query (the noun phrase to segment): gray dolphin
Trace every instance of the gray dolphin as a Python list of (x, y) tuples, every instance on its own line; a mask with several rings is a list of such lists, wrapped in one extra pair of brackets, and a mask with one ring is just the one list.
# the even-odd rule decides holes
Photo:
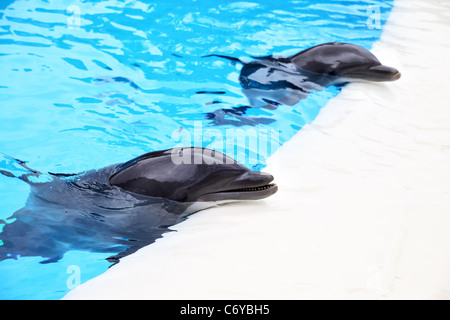
[(264, 107), (270, 109), (274, 109), (281, 105), (294, 105), (314, 91), (319, 91), (331, 85), (340, 85), (348, 82), (363, 81), (394, 81), (399, 79), (401, 75), (399, 71), (394, 68), (385, 66), (369, 51), (355, 44), (333, 42), (319, 45), (300, 52), (292, 56), (287, 57), (277, 56), (253, 57), (253, 61), (247, 63), (240, 59), (221, 55), (208, 55), (203, 57), (216, 56), (243, 64), (239, 78), (244, 93), (247, 97), (251, 107)]
[[(229, 157), (219, 152), (201, 148), (179, 148), (148, 153), (124, 163), (112, 165), (98, 170), (92, 170), (78, 174), (43, 174), (27, 167), (23, 161), (11, 158), (29, 173), (19, 175), (0, 169), (2, 175), (19, 178), (30, 185), (31, 191), (24, 208), (17, 211), (5, 221), (0, 220), (0, 261), (10, 258), (15, 259), (28, 256), (43, 257), (42, 263), (49, 263), (59, 261), (68, 250), (76, 250), (111, 253), (110, 262), (117, 263), (121, 257), (128, 255), (151, 243), (168, 231), (169, 227), (186, 219), (188, 215), (221, 202), (237, 200), (255, 200), (265, 198), (277, 192), (277, 186), (272, 183), (273, 177), (269, 174), (251, 171)], [(31, 182), (37, 178), (47, 180), (40, 182)]]

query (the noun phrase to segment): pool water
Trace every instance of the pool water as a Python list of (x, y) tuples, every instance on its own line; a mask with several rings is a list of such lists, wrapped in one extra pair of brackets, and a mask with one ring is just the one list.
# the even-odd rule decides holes
[[(147, 152), (171, 148), (177, 145), (193, 145), (213, 148), (225, 152), (255, 171), (264, 168), (266, 159), (305, 125), (313, 120), (328, 100), (339, 93), (339, 88), (333, 87), (313, 94), (293, 107), (281, 106), (275, 110), (253, 108), (241, 117), (224, 111), (249, 104), (238, 82), (239, 67), (225, 60), (201, 57), (210, 54), (219, 54), (248, 59), (252, 56), (290, 55), (317, 44), (335, 41), (353, 43), (369, 49), (380, 36), (392, 6), (392, 1), (292, 1), (224, 2), (219, 4), (215, 1), (157, 1), (150, 3), (135, 1), (60, 1), (53, 3), (42, 0), (0, 2), (0, 94), (1, 100), (0, 135), (0, 169), (16, 173), (24, 170), (6, 155), (26, 161), (30, 167), (42, 172), (74, 173), (125, 161)], [(0, 299), (59, 299), (72, 288), (106, 271), (110, 265), (105, 259), (110, 255), (93, 252), (70, 251), (57, 263), (41, 264), (42, 257), (27, 257), (0, 261)], [(0, 232), (5, 223), (13, 223), (12, 214), (25, 205), (30, 187), (21, 181), (0, 175)], [(242, 132), (264, 136), (267, 141), (265, 147), (237, 138)]]

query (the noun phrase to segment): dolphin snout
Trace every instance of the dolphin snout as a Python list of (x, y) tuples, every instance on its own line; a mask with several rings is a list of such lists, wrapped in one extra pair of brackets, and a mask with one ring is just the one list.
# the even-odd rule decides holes
[(397, 69), (397, 71), (393, 76), (393, 80), (397, 80), (401, 78), (401, 74)]
[(235, 180), (234, 179), (234, 183), (239, 184), (241, 184), (247, 187), (254, 186), (259, 186), (266, 185), (270, 183), (274, 180), (274, 178), (271, 174), (263, 172), (249, 171), (248, 171)]
[(373, 66), (368, 69), (373, 77), (375, 77), (374, 81), (375, 80), (382, 81), (393, 81), (397, 80), (401, 78), (401, 74), (397, 69), (390, 67), (382, 65), (377, 65), (379, 66)]

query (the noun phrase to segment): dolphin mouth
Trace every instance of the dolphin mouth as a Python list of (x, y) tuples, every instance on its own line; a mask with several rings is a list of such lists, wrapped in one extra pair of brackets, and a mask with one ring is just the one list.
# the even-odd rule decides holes
[(225, 187), (218, 190), (212, 190), (202, 195), (197, 201), (204, 201), (208, 202), (211, 201), (215, 202), (220, 201), (259, 200), (270, 196), (277, 192), (278, 187), (274, 182), (273, 184), (274, 177), (268, 173), (248, 171), (230, 182)]
[(262, 186), (256, 187), (251, 187), (235, 189), (225, 191), (221, 191), (226, 193), (233, 192), (240, 192), (238, 193), (247, 192), (254, 192), (268, 190), (277, 186), (273, 183)]
[(237, 200), (258, 200), (266, 198), (274, 194), (278, 191), (278, 186), (274, 183), (264, 185), (256, 186), (233, 189), (220, 191), (206, 194), (200, 197), (197, 201), (208, 201), (206, 202), (215, 201), (222, 201), (226, 200), (230, 201)]

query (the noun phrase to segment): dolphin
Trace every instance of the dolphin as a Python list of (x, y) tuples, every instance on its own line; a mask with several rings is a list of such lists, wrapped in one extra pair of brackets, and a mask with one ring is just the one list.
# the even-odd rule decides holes
[(252, 171), (224, 154), (208, 149), (190, 147), (188, 148), (176, 148), (148, 153), (123, 163), (111, 165), (101, 169), (74, 174), (41, 173), (31, 169), (22, 161), (12, 158), (18, 164), (27, 170), (26, 174), (19, 175), (5, 170), (0, 170), (1, 174), (13, 178), (18, 178), (30, 185), (30, 193), (25, 206), (14, 213), (10, 218), (0, 221), (0, 261), (22, 257), (43, 257), (41, 263), (50, 263), (59, 261), (68, 250), (88, 251), (112, 254), (107, 260), (115, 264), (122, 258), (151, 243), (162, 236), (172, 226), (184, 220), (191, 214), (220, 203), (241, 200), (256, 200), (265, 198), (275, 193), (278, 189), (270, 174)]
[(310, 93), (320, 91), (331, 85), (341, 85), (348, 82), (363, 81), (370, 81), (381, 82), (398, 80), (401, 76), (400, 72), (394, 68), (382, 65), (380, 61), (368, 50), (357, 45), (346, 43), (333, 42), (318, 45), (288, 57), (276, 56), (252, 57), (254, 60), (247, 62), (237, 58), (221, 55), (211, 54), (203, 57), (217, 57), (224, 58), (243, 65), (240, 72), (239, 81), (251, 107), (261, 107), (269, 109), (275, 109), (281, 105), (295, 105), (301, 100), (306, 98)]

